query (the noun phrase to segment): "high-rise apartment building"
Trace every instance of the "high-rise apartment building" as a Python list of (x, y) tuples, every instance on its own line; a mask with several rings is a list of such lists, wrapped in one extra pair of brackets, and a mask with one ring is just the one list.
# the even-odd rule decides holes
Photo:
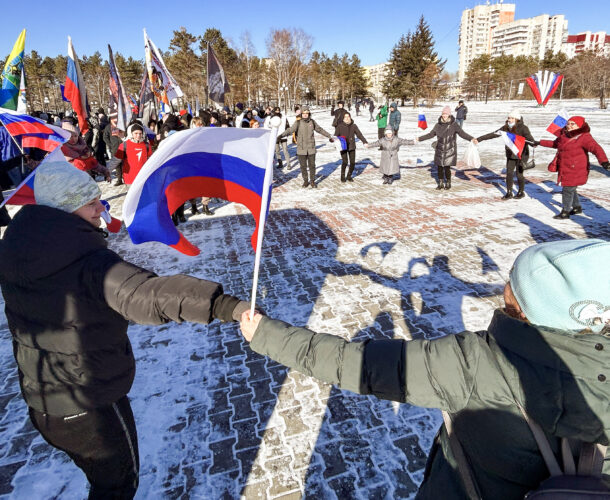
[(478, 5), (471, 9), (467, 9), (463, 11), (461, 20), (459, 36), (459, 62), (458, 79), (462, 81), (470, 63), (473, 59), (482, 55), (491, 53), (492, 45), (493, 31), (497, 27), (514, 20), (515, 10), (515, 4), (505, 4), (503, 3), (489, 4), (489, 2), (485, 5)]
[(543, 58), (547, 50), (557, 53), (562, 50), (562, 44), (566, 41), (568, 34), (568, 23), (564, 15), (549, 16), (548, 13), (531, 18), (515, 20), (498, 26), (493, 30), (490, 56), (497, 57), (502, 55), (529, 56)]
[(606, 57), (610, 57), (610, 35), (603, 31), (595, 32), (586, 31), (575, 35), (569, 35), (563, 45), (562, 50), (570, 59), (577, 55), (586, 51), (591, 51), (599, 55)]
[(387, 74), (389, 65), (387, 62), (369, 66), (363, 66), (365, 76), (369, 82), (369, 91), (375, 102), (383, 102), (384, 96), (382, 89), (382, 86)]

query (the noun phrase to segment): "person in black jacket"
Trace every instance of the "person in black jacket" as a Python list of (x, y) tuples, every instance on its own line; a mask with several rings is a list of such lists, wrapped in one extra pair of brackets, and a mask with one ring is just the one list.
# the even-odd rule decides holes
[(348, 112), (344, 107), (344, 101), (338, 101), (337, 105), (337, 109), (335, 109), (334, 114), (334, 118), (332, 124), (332, 126), (336, 128), (338, 124), (342, 123), (344, 115)]
[(33, 424), (51, 445), (66, 452), (79, 468), (84, 471), (91, 485), (89, 498), (133, 498), (138, 486), (139, 455), (135, 423), (127, 395), (131, 388), (135, 372), (135, 359), (127, 333), (129, 321), (144, 324), (158, 324), (187, 321), (206, 324), (214, 320), (237, 321), (248, 304), (225, 294), (220, 284), (184, 275), (162, 277), (128, 262), (108, 248), (99, 225), (103, 207), (98, 186), (87, 173), (78, 170), (66, 162), (49, 162), (38, 167), (34, 188), (37, 204), (23, 207), (14, 218), (0, 243), (0, 284), (5, 302), (5, 313), (12, 336), (21, 389)]
[(513, 198), (513, 183), (515, 172), (516, 172), (518, 184), (518, 191), (514, 198), (520, 199), (525, 196), (524, 192), (525, 180), (523, 170), (523, 165), (526, 164), (529, 158), (529, 151), (528, 142), (533, 145), (535, 141), (528, 127), (524, 124), (521, 114), (518, 110), (514, 109), (509, 113), (506, 123), (501, 128), (494, 132), (479, 137), (477, 141), (483, 141), (502, 136), (501, 132), (509, 132), (525, 138), (526, 142), (520, 158), (508, 147), (505, 147), (505, 151), (507, 160), (506, 167), (506, 193), (501, 199), (506, 200)]
[(442, 111), (437, 123), (430, 132), (416, 139), (416, 143), (437, 136), (435, 151), (434, 162), (437, 167), (438, 176), (437, 179), (437, 191), (443, 188), (447, 190), (451, 188), (451, 166), (457, 165), (457, 144), (456, 137), (457, 135), (476, 144), (477, 140), (462, 130), (455, 120), (451, 113), (449, 106), (445, 106)]
[(463, 127), (463, 123), (466, 119), (467, 117), (468, 109), (463, 100), (459, 100), (458, 105), (455, 109), (455, 113), (456, 113), (455, 117), (457, 124), (461, 127)]
[[(353, 182), (352, 174), (355, 167), (355, 154), (356, 150), (355, 135), (365, 144), (368, 144), (358, 127), (352, 120), (350, 112), (344, 112), (342, 123), (339, 123), (335, 129), (335, 135), (338, 137), (343, 137), (346, 142), (346, 149), (342, 149), (340, 153), (342, 161), (341, 170), (341, 182)], [(349, 157), (349, 169), (346, 177), (346, 170), (348, 162), (348, 155)]]

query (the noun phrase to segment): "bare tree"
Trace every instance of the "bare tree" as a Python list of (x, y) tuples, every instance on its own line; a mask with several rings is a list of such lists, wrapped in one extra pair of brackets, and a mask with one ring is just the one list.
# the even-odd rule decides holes
[(240, 46), (239, 54), (243, 62), (245, 73), (245, 83), (247, 100), (248, 104), (252, 104), (252, 98), (253, 64), (253, 59), (255, 56), (255, 49), (251, 37), (250, 32), (245, 30), (240, 37), (241, 48)]

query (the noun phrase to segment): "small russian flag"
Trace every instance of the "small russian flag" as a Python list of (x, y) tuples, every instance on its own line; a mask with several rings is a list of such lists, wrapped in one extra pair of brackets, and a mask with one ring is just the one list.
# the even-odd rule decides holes
[(345, 136), (337, 136), (336, 139), (336, 147), (339, 152), (344, 151), (348, 149), (347, 141)]
[(521, 160), (522, 153), (525, 146), (526, 138), (509, 132), (501, 131), (502, 136), (506, 146), (509, 149)]
[(555, 136), (559, 136), (560, 132), (567, 124), (569, 116), (565, 109), (561, 109), (559, 113), (555, 118), (552, 123), (548, 126), (546, 130)]
[(428, 128), (426, 118), (424, 114), (419, 114), (418, 117), (418, 126), (419, 128), (424, 130)]

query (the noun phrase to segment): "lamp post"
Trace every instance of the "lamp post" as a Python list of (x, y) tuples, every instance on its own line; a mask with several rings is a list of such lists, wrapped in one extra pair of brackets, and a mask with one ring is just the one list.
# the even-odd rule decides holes
[(280, 90), (283, 91), (284, 95), (284, 112), (286, 115), (287, 111), (287, 95), (288, 87), (285, 83), (280, 86)]
[(45, 112), (46, 113), (48, 108), (49, 102), (50, 102), (48, 97), (46, 96), (45, 96), (43, 101), (44, 103), (43, 109)]

